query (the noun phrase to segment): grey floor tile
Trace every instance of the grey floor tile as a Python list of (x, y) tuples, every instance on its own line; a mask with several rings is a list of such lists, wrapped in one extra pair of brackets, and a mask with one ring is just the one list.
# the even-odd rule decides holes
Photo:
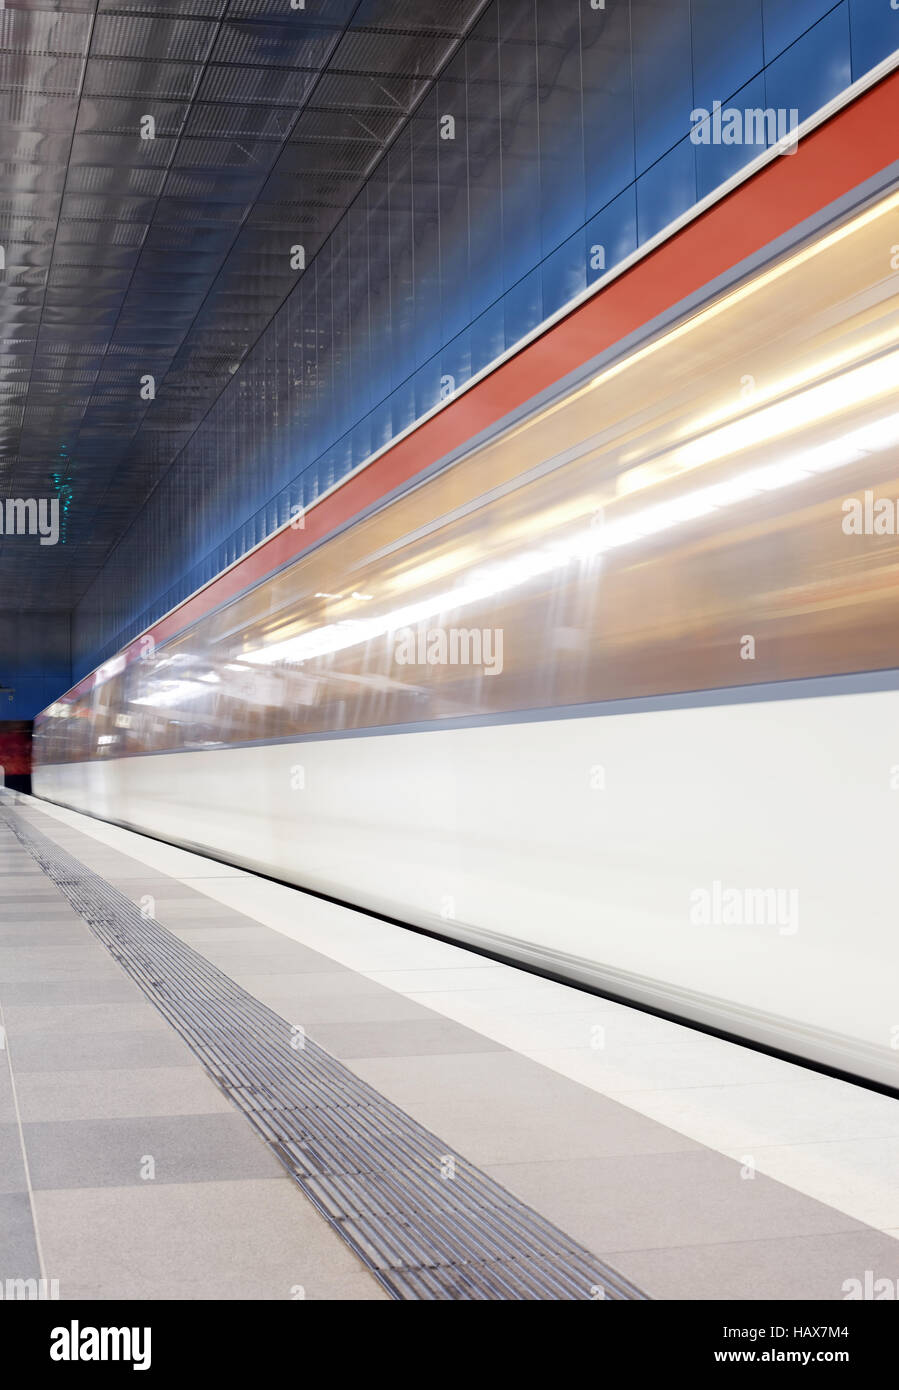
[(16, 1122), (16, 1109), (11, 1077), (8, 1061), (8, 1055), (6, 1050), (0, 1050), (0, 1124)]
[(175, 936), (186, 944), (199, 948), (209, 944), (231, 943), (241, 943), (245, 948), (251, 946), (255, 949), (276, 948), (283, 937), (279, 938), (278, 934), (263, 926), (255, 926), (235, 925), (224, 922), (220, 924), (205, 924), (201, 926), (180, 926), (174, 927), (168, 923), (164, 923)]
[(59, 889), (54, 886), (51, 880), (42, 874), (40, 880), (44, 887), (36, 888), (33, 874), (10, 875), (6, 873), (0, 880), (0, 904), (8, 903), (41, 897), (58, 898), (62, 896)]
[[(139, 877), (108, 875), (109, 881), (134, 902), (138, 902), (142, 898), (148, 896), (154, 898), (157, 903), (164, 904), (194, 900), (210, 901), (207, 895), (196, 890), (175, 879), (162, 875), (149, 875), (145, 867)], [(223, 905), (219, 905), (224, 913), (231, 910)]]
[[(184, 1302), (220, 1302), (275, 1301), (284, 1298), (269, 1271), (254, 1270), (245, 1274), (222, 1269), (217, 1271), (213, 1280), (208, 1275), (198, 1278), (181, 1279), (170, 1277), (164, 1285), (155, 1288), (146, 1283), (140, 1286), (130, 1280), (113, 1286), (67, 1282), (65, 1296), (74, 1301), (116, 1301), (126, 1296), (144, 1302), (163, 1301)], [(289, 1296), (292, 1300), (301, 1296), (295, 1290), (303, 1288), (305, 1301), (368, 1301), (389, 1298), (372, 1275), (360, 1264), (357, 1272), (315, 1268), (310, 1282), (302, 1286), (293, 1283)], [(125, 1288), (141, 1287), (144, 1292), (126, 1295), (120, 1291)]]
[(131, 1069), (186, 1066), (195, 1065), (195, 1058), (188, 1047), (172, 1029), (158, 1030), (150, 1028), (140, 1031), (81, 1033), (27, 1033), (15, 1038), (10, 1033), (14, 1075), (18, 1078), (29, 1072), (45, 1072)]
[(122, 1002), (106, 1002), (70, 1004), (46, 1002), (35, 1004), (8, 1004), (5, 1009), (6, 1026), (11, 1039), (29, 1035), (60, 1033), (69, 1038), (83, 1033), (92, 1034), (158, 1031), (168, 1034), (171, 1027), (160, 1012), (148, 1001), (139, 998)]
[(247, 973), (282, 977), (294, 974), (334, 974), (334, 961), (298, 944), (288, 942), (274, 950), (254, 950), (241, 942), (203, 943), (192, 947), (201, 955), (235, 979), (238, 974)]
[(202, 895), (194, 894), (194, 896), (164, 899), (157, 898), (153, 914), (157, 920), (168, 926), (173, 923), (203, 922), (207, 919), (224, 923), (241, 925), (247, 921), (242, 914), (214, 900)]
[(0, 1195), (27, 1191), (27, 1182), (18, 1123), (14, 1122), (0, 1123)]
[(633, 1154), (628, 1157), (570, 1159), (543, 1163), (508, 1163), (488, 1166), (490, 1174), (594, 1251), (656, 1248), (745, 1241), (769, 1237), (803, 1236), (865, 1229), (848, 1216), (759, 1174), (751, 1180), (741, 1178), (740, 1164), (708, 1149), (668, 1154)]
[(52, 1072), (30, 1072), (19, 1075), (17, 1086), (20, 1112), (23, 1122), (210, 1114), (235, 1114), (234, 1106), (199, 1064), (170, 1067), (151, 1067)]
[(388, 1297), (351, 1251), (292, 1183), (250, 1180), (65, 1191), (38, 1192), (35, 1199), (48, 1268), (59, 1276), (62, 1297), (142, 1299), (259, 1299), (291, 1301), (303, 1290), (307, 1300), (382, 1299)]
[(845, 1300), (848, 1280), (859, 1279), (864, 1287), (866, 1270), (876, 1278), (888, 1278), (894, 1288), (899, 1280), (899, 1240), (865, 1228), (848, 1232), (708, 1244), (666, 1249), (608, 1251), (601, 1256), (654, 1299), (699, 1300)]
[(58, 897), (43, 897), (36, 895), (30, 895), (26, 898), (0, 904), (0, 924), (24, 924), (40, 921), (81, 921), (80, 917), (68, 902)]
[(526, 1156), (533, 1163), (571, 1158), (673, 1153), (701, 1148), (688, 1138), (511, 1051), (396, 1058), (352, 1059), (351, 1069), (477, 1165), (512, 1163)]
[[(61, 942), (65, 939), (63, 933), (76, 933), (89, 930), (82, 918), (74, 915), (65, 916), (59, 912), (49, 913), (43, 912), (38, 916), (0, 917), (0, 945), (7, 945), (7, 937), (29, 937), (34, 930), (44, 934), (48, 939), (51, 931), (56, 931)], [(10, 945), (15, 945), (15, 941), (10, 941)]]
[[(273, 992), (267, 1001), (269, 1007), (293, 1023), (301, 1022), (311, 1036), (317, 1037), (316, 1028), (322, 1024), (390, 1022), (404, 1020), (427, 1020), (442, 1017), (424, 1006), (393, 991), (385, 989), (381, 994), (344, 995), (314, 996), (310, 994), (279, 996)], [(302, 1016), (301, 1020), (295, 1016), (298, 1011)]]
[(17, 932), (46, 931), (54, 929), (59, 932), (81, 929), (88, 930), (83, 918), (71, 909), (68, 913), (54, 909), (49, 912), (45, 906), (42, 910), (23, 911), (22, 913), (0, 915), (0, 944), (5, 944), (5, 938)]
[(41, 947), (24, 949), (10, 948), (7, 952), (0, 948), (0, 997), (6, 997), (6, 985), (31, 982), (35, 983), (60, 984), (77, 979), (112, 980), (121, 974), (121, 969), (107, 953), (99, 954), (88, 947), (74, 949)]
[[(241, 1115), (234, 1113), (25, 1123), (24, 1134), (33, 1189), (52, 1189), (115, 1186), (140, 1186), (260, 1178), (289, 1182), (281, 1165)], [(156, 1169), (152, 1181), (142, 1176), (150, 1159)]]
[(6, 902), (0, 901), (0, 924), (5, 925), (27, 924), (38, 921), (71, 921), (80, 920), (79, 916), (65, 900), (55, 898), (27, 895), (29, 896)]
[(452, 1020), (435, 1014), (430, 1018), (387, 1021), (320, 1022), (314, 1031), (309, 1030), (315, 1041), (337, 1058), (405, 1057), (456, 1053), (480, 1053), (505, 1050), (503, 1046)]
[(107, 963), (114, 963), (111, 955), (87, 929), (80, 931), (74, 926), (66, 939), (33, 940), (17, 945), (0, 943), (0, 967), (8, 963), (27, 963), (33, 959), (42, 964), (63, 967), (82, 964), (90, 959)]
[(435, 1087), (445, 1088), (449, 1102), (473, 1102), (481, 1106), (490, 1102), (497, 1093), (515, 1094), (524, 1099), (539, 1104), (558, 1087), (578, 1096), (587, 1093), (585, 1088), (516, 1053), (508, 1052), (487, 1054), (483, 1064), (478, 1057), (376, 1059), (371, 1061), (361, 1060), (351, 1068), (366, 1079), (390, 1099), (405, 1107), (433, 1099)]
[(127, 895), (137, 897), (147, 894), (158, 896), (182, 897), (188, 895), (195, 890), (172, 876), (155, 870), (141, 861), (122, 858), (114, 862), (109, 862), (95, 869), (114, 886)]
[(75, 978), (61, 971), (59, 979), (10, 981), (0, 983), (0, 1000), (4, 1007), (15, 1005), (69, 1005), (143, 1001), (144, 997), (142, 990), (117, 966), (111, 974), (105, 972), (102, 978)]
[(114, 873), (125, 874), (134, 869), (143, 875), (147, 876), (147, 866), (141, 866), (138, 862), (105, 847), (98, 849), (96, 842), (83, 836), (72, 838), (58, 837), (43, 826), (35, 827), (87, 867), (105, 877), (109, 877)]
[(0, 1282), (5, 1288), (6, 1280), (31, 1279), (40, 1277), (40, 1265), (34, 1233), (31, 1205), (27, 1192), (0, 1195), (0, 1272)]
[(347, 1000), (356, 998), (377, 996), (383, 997), (384, 987), (349, 970), (334, 970), (332, 961), (332, 970), (302, 974), (290, 973), (260, 973), (229, 968), (228, 972), (234, 980), (255, 997), (267, 1003), (273, 998), (282, 1003), (296, 1001), (296, 1008), (302, 1008), (303, 1001), (316, 999), (327, 1000), (338, 998)]
[(89, 930), (80, 919), (61, 922), (21, 923), (0, 925), (0, 948), (16, 948), (23, 950), (33, 947), (55, 946), (59, 947), (78, 946), (86, 939), (94, 939), (87, 935)]

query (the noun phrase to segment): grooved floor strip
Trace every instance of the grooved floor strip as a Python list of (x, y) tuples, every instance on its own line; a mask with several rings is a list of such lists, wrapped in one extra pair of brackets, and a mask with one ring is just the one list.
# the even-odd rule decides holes
[(295, 1034), (290, 1025), (100, 877), (24, 821), (7, 803), (1, 818), (106, 947), (201, 1060), (207, 1071), (269, 1144), (295, 1182), (393, 1297), (406, 1300), (643, 1300), (645, 1294), (394, 1105), (309, 1038)]

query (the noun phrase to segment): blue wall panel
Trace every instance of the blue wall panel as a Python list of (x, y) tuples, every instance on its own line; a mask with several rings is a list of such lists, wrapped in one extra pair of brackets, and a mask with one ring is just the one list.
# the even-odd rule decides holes
[(540, 223), (542, 255), (548, 256), (583, 226), (585, 215), (584, 139), (580, 39), (581, 0), (555, 0), (552, 5), (537, 5), (537, 60), (539, 149)]
[(766, 61), (770, 62), (829, 12), (844, 7), (831, 0), (763, 0), (763, 18)]
[(67, 688), (71, 682), (70, 617), (69, 613), (22, 613), (2, 612), (0, 616), (0, 685), (12, 690), (12, 700), (6, 692), (0, 692), (0, 720), (31, 719)]
[(584, 215), (588, 218), (610, 203), (625, 188), (632, 184), (636, 174), (634, 124), (633, 73), (630, 10), (628, 0), (607, 0), (606, 10), (583, 9), (581, 20), (581, 58), (584, 143), (585, 195)]
[(762, 0), (729, 0), (723, 4), (718, 0), (692, 0), (692, 49), (694, 106), (710, 109), (715, 99), (725, 103), (760, 73), (765, 64)]
[[(763, 153), (767, 147), (767, 140), (748, 144), (699, 144), (695, 146), (697, 196), (702, 199), (740, 171), (747, 159), (747, 154), (753, 157)], [(727, 98), (725, 105), (742, 111), (766, 108), (765, 73), (759, 73), (756, 77)], [(711, 110), (711, 102), (704, 101), (698, 104), (705, 110)]]
[(690, 0), (631, 0), (631, 18), (636, 167), (638, 175), (648, 169), (675, 145), (689, 123), (689, 113), (694, 107), (692, 73)]
[(899, 44), (899, 11), (892, 6), (891, 0), (849, 0), (853, 81), (891, 55)]
[(696, 203), (696, 165), (697, 147), (685, 136), (682, 140), (650, 166), (637, 180), (637, 214), (638, 238), (640, 243), (647, 241)]
[(788, 110), (797, 108), (801, 122), (835, 97), (851, 83), (851, 65), (848, 4), (840, 4), (798, 39), (766, 68), (767, 105)]

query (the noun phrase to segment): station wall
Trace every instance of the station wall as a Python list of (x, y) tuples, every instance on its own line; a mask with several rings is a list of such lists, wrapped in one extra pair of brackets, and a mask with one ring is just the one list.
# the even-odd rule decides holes
[(899, 47), (899, 12), (884, 0), (633, 0), (494, 0), (392, 147), (121, 541), (72, 616), (73, 676), (78, 678), (264, 538), (594, 281), (761, 153), (762, 143), (696, 143), (696, 110), (773, 108), (803, 121)]

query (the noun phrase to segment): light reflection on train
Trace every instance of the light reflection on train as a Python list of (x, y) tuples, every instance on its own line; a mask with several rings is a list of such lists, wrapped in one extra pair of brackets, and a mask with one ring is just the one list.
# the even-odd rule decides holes
[(846, 533), (847, 498), (899, 495), (899, 298), (881, 248), (899, 204), (895, 194), (838, 226), (512, 427), (159, 647), (137, 643), (44, 713), (36, 730), (35, 790), (39, 795), (597, 987), (887, 1084), (896, 1084), (894, 985), (899, 957), (891, 878), (899, 805), (889, 771), (898, 760), (899, 541), (895, 535)]

